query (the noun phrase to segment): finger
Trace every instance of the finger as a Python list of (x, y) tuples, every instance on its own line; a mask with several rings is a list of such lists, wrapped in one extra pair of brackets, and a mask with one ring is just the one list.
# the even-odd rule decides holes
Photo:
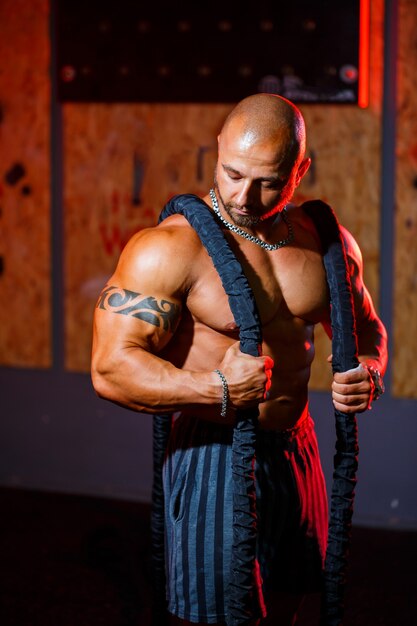
[(349, 384), (337, 382), (333, 379), (332, 386), (332, 391), (348, 396), (353, 394), (370, 393), (372, 390), (372, 386), (369, 380), (363, 380), (359, 382), (355, 383), (349, 383)]
[(344, 372), (338, 372), (334, 374), (334, 380), (337, 382), (346, 383), (363, 381), (364, 380), (369, 380), (369, 373), (367, 369), (360, 365), (355, 368), (348, 370)]
[(355, 408), (368, 408), (370, 400), (370, 393), (362, 394), (354, 394), (348, 395), (342, 394), (332, 391), (332, 400), (338, 404), (347, 406)]
[(333, 380), (339, 383), (346, 383), (350, 384), (355, 383), (359, 383), (365, 380), (369, 380), (369, 375), (361, 370), (357, 372), (352, 370), (348, 372), (336, 372), (333, 376)]
[(341, 403), (350, 405), (358, 402), (362, 402), (369, 399), (369, 393), (349, 393), (351, 394), (344, 393), (340, 393), (337, 391), (333, 390), (332, 394), (332, 398), (336, 400)]
[(340, 403), (335, 400), (333, 400), (333, 402), (334, 408), (341, 412), (348, 414), (350, 414), (361, 413), (365, 411), (369, 408), (371, 408), (367, 402), (360, 403), (360, 404), (356, 406), (354, 405), (350, 406)]
[(340, 385), (336, 383), (332, 383), (332, 393), (336, 393), (342, 396), (372, 396), (372, 388), (367, 382), (362, 385)]
[(366, 410), (371, 408), (371, 404), (372, 398), (370, 394), (365, 394), (349, 396), (338, 394), (334, 392), (332, 394), (332, 398), (334, 406), (339, 410), (343, 412), (352, 413), (360, 413)]

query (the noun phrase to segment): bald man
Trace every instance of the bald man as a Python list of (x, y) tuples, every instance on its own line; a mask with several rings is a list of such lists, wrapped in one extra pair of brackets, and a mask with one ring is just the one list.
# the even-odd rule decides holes
[[(237, 329), (228, 301), (212, 262), (194, 230), (180, 214), (169, 217), (158, 226), (137, 233), (125, 247), (116, 270), (101, 295), (96, 308), (92, 368), (92, 381), (99, 396), (143, 413), (176, 412), (164, 468), (168, 608), (175, 623), (225, 624), (232, 539), (232, 508), (231, 439), (236, 410), (260, 403), (256, 464), (259, 582), (259, 593), (254, 597), (254, 625), (265, 615), (261, 592), (268, 604), (269, 593), (280, 599), (278, 616), (268, 617), (264, 623), (295, 624), (297, 606), (304, 593), (319, 591), (327, 536), (327, 500), (313, 423), (308, 408), (308, 384), (314, 353), (314, 326), (319, 323), (329, 330), (329, 299), (318, 234), (302, 206), (291, 204), (292, 195), (308, 170), (311, 160), (305, 157), (305, 128), (302, 114), (292, 103), (278, 96), (259, 93), (240, 102), (226, 120), (218, 138), (218, 158), (212, 190), (203, 199), (216, 216), (252, 287), (263, 327), (263, 356), (253, 357), (240, 353)], [(381, 380), (387, 361), (386, 333), (363, 282), (361, 253), (352, 236), (343, 229), (351, 275), (361, 364), (356, 369), (334, 375), (331, 394), (336, 408), (347, 413), (364, 412), (382, 389)]]

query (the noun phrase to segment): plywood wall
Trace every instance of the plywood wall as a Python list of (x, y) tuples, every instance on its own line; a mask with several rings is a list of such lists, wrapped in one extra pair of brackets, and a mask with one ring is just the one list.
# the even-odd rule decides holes
[[(133, 232), (154, 223), (164, 203), (172, 194), (188, 192), (204, 195), (211, 185), (216, 155), (216, 135), (225, 116), (232, 107), (223, 105), (185, 105), (64, 105), (64, 118), (66, 249), (66, 364), (68, 369), (83, 371), (89, 369), (92, 314), (97, 295), (115, 266), (122, 247)], [(368, 286), (376, 298), (378, 286), (379, 161), (380, 155), (382, 44), (382, 1), (373, 3), (372, 21), (371, 103), (367, 111), (351, 106), (302, 106), (308, 129), (308, 149), (313, 159), (313, 168), (297, 194), (299, 201), (320, 197), (331, 203), (337, 211), (341, 220), (355, 235), (363, 248)], [(317, 334), (317, 357), (312, 376), (312, 388), (329, 388), (330, 368), (326, 361), (331, 344), (319, 328)]]
[[(365, 281), (375, 303), (378, 307), (379, 274), (380, 204), (380, 179), (383, 69), (383, 0), (375, 0), (371, 5), (369, 106), (365, 109), (346, 106), (305, 106), (301, 108), (305, 117), (308, 131), (308, 148), (314, 164), (297, 195), (300, 200), (319, 197), (333, 206), (341, 223), (350, 230), (360, 245), (363, 254)], [(331, 343), (320, 326), (316, 328), (316, 358), (313, 364), (311, 382), (311, 389), (328, 389), (331, 381), (331, 372), (326, 360), (331, 351)]]
[(395, 221), (395, 273), (393, 307), (394, 311), (393, 391), (395, 396), (417, 398), (417, 370), (416, 365), (417, 343), (417, 114), (417, 3), (413, 0), (399, 0), (399, 39), (398, 74), (397, 160)]
[(116, 264), (122, 248), (133, 233), (142, 228), (154, 225), (166, 201), (174, 194), (187, 192), (204, 195), (211, 184), (216, 156), (216, 138), (221, 122), (232, 106), (222, 105), (64, 105), (64, 115), (66, 266), (66, 364), (69, 370), (83, 370), (89, 369), (92, 313), (98, 295)]
[(11, 366), (44, 367), (50, 365), (51, 357), (50, 324), (50, 263), (49, 100), (50, 96), (49, 73), (49, 20), (47, 0), (1, 0), (0, 5), (0, 268), (0, 364)]
[[(65, 313), (66, 368), (77, 371), (89, 371), (92, 314), (96, 296), (114, 268), (123, 245), (134, 231), (153, 224), (168, 196), (182, 192), (205, 193), (211, 184), (216, 152), (216, 134), (231, 106), (225, 105), (64, 105), (65, 223)], [(8, 305), (0, 307), (0, 364), (12, 366), (45, 367), (51, 364), (50, 224), (49, 75), (49, 1), (1, 0), (0, 13), (0, 300)], [(383, 0), (372, 1), (370, 105), (365, 111), (352, 106), (302, 106), (308, 129), (308, 150), (313, 159), (313, 167), (297, 193), (297, 201), (320, 197), (331, 203), (342, 221), (356, 237), (363, 251), (366, 283), (378, 305), (380, 173), (383, 28)], [(414, 0), (400, 0), (399, 57), (394, 310), (393, 393), (399, 397), (417, 397), (417, 375), (413, 360), (417, 349), (417, 142), (416, 104), (417, 94), (417, 6)], [(326, 360), (331, 345), (319, 327), (316, 334), (317, 357), (313, 368), (312, 389), (327, 389), (331, 376)]]

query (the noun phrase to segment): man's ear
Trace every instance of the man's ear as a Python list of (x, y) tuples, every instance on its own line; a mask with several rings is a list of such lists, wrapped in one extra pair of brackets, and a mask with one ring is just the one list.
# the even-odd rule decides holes
[(298, 168), (296, 180), (296, 185), (298, 186), (310, 167), (311, 163), (311, 158), (309, 157), (302, 160)]

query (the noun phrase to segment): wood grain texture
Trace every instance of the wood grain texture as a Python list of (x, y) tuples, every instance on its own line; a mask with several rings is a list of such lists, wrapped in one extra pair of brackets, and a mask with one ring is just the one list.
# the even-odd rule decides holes
[(416, 115), (417, 101), (417, 3), (412, 0), (400, 0), (399, 4), (398, 63), (398, 89), (397, 144), (396, 193), (395, 220), (394, 295), (393, 299), (394, 321), (393, 342), (394, 346), (393, 363), (393, 394), (398, 397), (417, 398), (417, 370), (415, 366), (415, 356), (417, 352), (417, 119)]
[[(225, 116), (232, 107), (228, 105), (77, 105), (65, 104), (64, 109), (66, 255), (66, 365), (69, 370), (86, 371), (89, 367), (91, 340), (91, 319), (96, 298), (115, 266), (123, 244), (137, 230), (154, 224), (161, 208), (172, 194), (189, 192), (204, 195), (211, 185), (216, 156), (216, 135)], [(366, 270), (366, 281), (373, 296), (377, 298), (379, 261), (379, 208), (381, 127), (382, 39), (382, 0), (373, 3), (371, 35), (371, 102), (368, 109), (362, 110), (355, 106), (331, 105), (301, 106), (308, 129), (308, 152), (313, 158), (313, 167), (297, 192), (296, 201), (322, 197), (334, 207), (342, 223), (350, 229), (362, 247)], [(331, 377), (330, 367), (326, 360), (330, 350), (330, 341), (319, 327), (316, 333), (317, 356), (313, 367), (311, 387), (315, 389), (329, 389)], [(135, 197), (135, 161), (137, 179), (139, 169), (143, 177), (139, 198)]]
[(44, 367), (51, 364), (50, 311), (50, 170), (49, 126), (50, 98), (49, 65), (50, 60), (49, 37), (49, 4), (47, 0), (1, 0), (0, 5), (0, 105), (1, 109), (0, 132), (0, 254), (4, 268), (0, 280), (0, 360), (1, 364), (9, 366)]
[(216, 138), (223, 119), (231, 109), (231, 105), (145, 105), (72, 105), (66, 104), (64, 110), (66, 267), (66, 365), (69, 370), (84, 371), (89, 369), (91, 337), (91, 322), (94, 305), (99, 293), (114, 269), (123, 246), (135, 231), (154, 225), (166, 201), (176, 193), (188, 193), (205, 194), (212, 181), (216, 157)]
[[(354, 236), (362, 249), (365, 281), (377, 307), (378, 304), (379, 274), (380, 165), (383, 52), (383, 0), (372, 2), (370, 37), (370, 103), (367, 109), (344, 105), (336, 106), (300, 106), (305, 118), (307, 129), (307, 151), (313, 160), (312, 167), (300, 187), (295, 197), (298, 201), (319, 198), (329, 203), (335, 210), (339, 220)], [(327, 358), (331, 351), (331, 343), (321, 326), (316, 328), (315, 338), (316, 356), (312, 369), (310, 388), (317, 390), (329, 389), (332, 377)]]

